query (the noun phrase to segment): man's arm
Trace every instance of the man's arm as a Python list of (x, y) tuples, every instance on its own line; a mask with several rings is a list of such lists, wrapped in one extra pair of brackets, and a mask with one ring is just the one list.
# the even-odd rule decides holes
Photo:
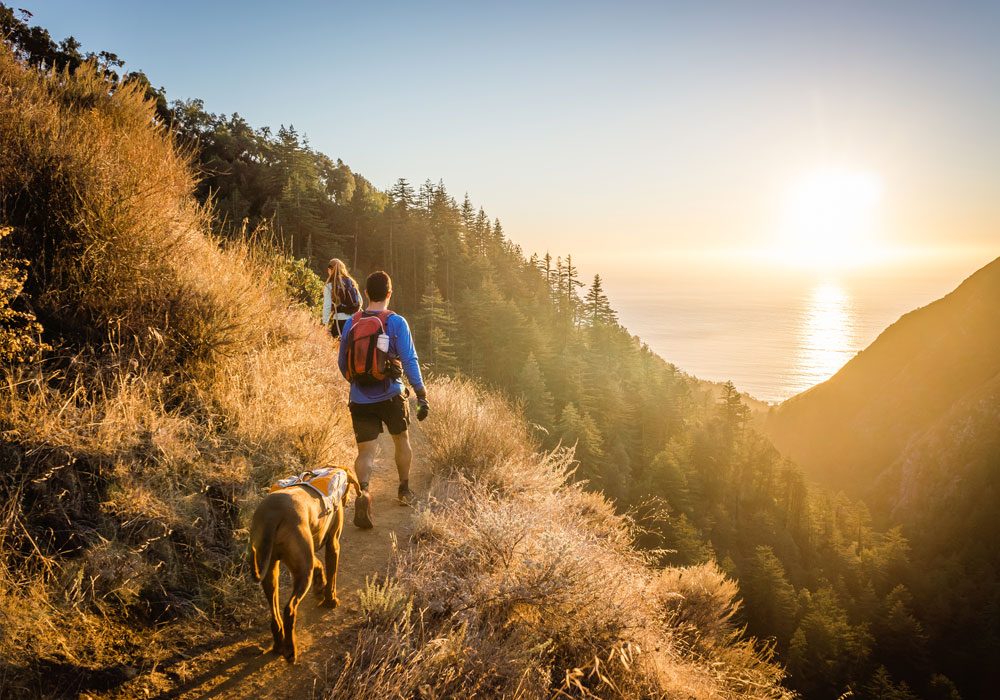
[(353, 322), (353, 316), (345, 322), (341, 335), (339, 345), (338, 360), (338, 364), (341, 374), (348, 380), (347, 371), (348, 367), (347, 350), (347, 341), (349, 332)]
[(396, 351), (407, 378), (410, 384), (418, 394), (424, 392), (424, 387), (417, 355), (408, 324), (404, 318), (396, 315), (399, 320), (396, 336)]

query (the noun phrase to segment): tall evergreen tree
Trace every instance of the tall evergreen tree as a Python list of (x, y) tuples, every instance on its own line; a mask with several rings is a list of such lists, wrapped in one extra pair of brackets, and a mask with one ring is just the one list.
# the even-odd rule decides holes
[(456, 322), (450, 312), (448, 303), (444, 300), (439, 290), (432, 282), (421, 298), (417, 326), (420, 330), (423, 341), (420, 346), (421, 357), (432, 370), (441, 373), (453, 373), (457, 367), (456, 357), (452, 338), (455, 332)]
[(612, 308), (608, 298), (604, 292), (602, 282), (599, 274), (595, 274), (593, 282), (585, 296), (583, 305), (585, 322), (594, 327), (602, 325), (613, 325), (617, 323), (617, 314)]
[(523, 402), (525, 415), (532, 422), (542, 426), (552, 426), (554, 422), (554, 400), (551, 394), (547, 389), (542, 372), (533, 352), (529, 352), (520, 373), (520, 395)]

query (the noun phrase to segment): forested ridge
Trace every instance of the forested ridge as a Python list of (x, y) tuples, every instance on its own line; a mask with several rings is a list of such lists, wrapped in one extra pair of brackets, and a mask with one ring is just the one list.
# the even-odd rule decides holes
[[(1000, 453), (1000, 311), (1000, 258), (979, 269), (947, 296), (904, 316), (826, 382), (786, 402), (768, 417), (766, 428), (777, 444), (797, 458), (813, 479), (857, 492), (870, 505), (876, 521), (902, 524), (911, 539), (914, 557), (924, 571), (911, 588), (915, 607), (927, 615), (928, 648), (932, 657), (947, 661), (950, 675), (966, 679), (981, 692), (999, 682), (995, 664), (983, 664), (980, 660), (1000, 658), (1000, 585), (997, 506)], [(842, 455), (839, 463), (830, 456)]]
[[(789, 684), (807, 697), (830, 697), (849, 691), (863, 698), (956, 697), (964, 679), (945, 677), (947, 654), (930, 657), (927, 645), (936, 632), (914, 606), (912, 590), (919, 571), (911, 561), (910, 545), (899, 529), (877, 531), (865, 506), (807, 485), (799, 468), (783, 458), (752, 424), (750, 410), (730, 383), (721, 397), (661, 358), (619, 325), (599, 279), (581, 280), (569, 254), (526, 253), (507, 236), (499, 220), (437, 181), (415, 186), (402, 179), (382, 190), (342, 162), (315, 151), (293, 127), (256, 128), (240, 117), (211, 114), (198, 99), (169, 103), (140, 73), (130, 74), (158, 102), (157, 115), (195, 155), (201, 175), (196, 194), (214, 205), (214, 227), (221, 236), (236, 238), (270, 223), (300, 275), (288, 277), (307, 304), (316, 304), (317, 283), (303, 268), (320, 271), (329, 257), (342, 257), (359, 280), (374, 269), (387, 269), (394, 281), (393, 307), (409, 319), (422, 361), (432, 373), (468, 375), (519, 402), (545, 446), (576, 445), (577, 475), (630, 511), (646, 531), (641, 544), (660, 553), (662, 564), (688, 564), (714, 559), (739, 582), (744, 605), (741, 613), (751, 634), (771, 640), (790, 673)], [(0, 14), (22, 55), (40, 65), (78, 65), (79, 46), (68, 40), (59, 45), (25, 26), (1, 5)], [(111, 54), (93, 57), (109, 72), (122, 66)]]

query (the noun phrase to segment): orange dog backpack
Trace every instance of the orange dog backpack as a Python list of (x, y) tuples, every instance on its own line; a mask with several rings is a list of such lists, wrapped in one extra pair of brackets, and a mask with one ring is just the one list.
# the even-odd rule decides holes
[(388, 352), (389, 338), (387, 332), (387, 320), (394, 312), (386, 310), (373, 315), (365, 315), (361, 310), (354, 314), (347, 341), (348, 380), (362, 386), (367, 386), (379, 383), (394, 375), (393, 364)]

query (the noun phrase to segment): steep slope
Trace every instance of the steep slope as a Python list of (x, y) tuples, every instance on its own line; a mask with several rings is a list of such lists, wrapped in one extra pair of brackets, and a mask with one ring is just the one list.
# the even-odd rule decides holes
[(194, 200), (191, 164), (156, 118), (137, 83), (112, 83), (91, 65), (73, 71), (37, 71), (0, 43), (0, 230), (5, 231), (0, 259), (29, 260), (21, 296), (10, 303), (35, 315), (50, 349), (38, 361), (0, 365), (0, 695), (4, 697), (65, 697), (115, 686), (136, 669), (154, 665), (217, 628), (235, 627), (260, 613), (246, 567), (245, 518), (274, 477), (328, 462), (346, 463), (353, 443), (342, 405), (347, 397), (330, 339), (306, 311), (290, 302), (283, 262), (270, 252), (240, 243), (222, 247), (208, 235), (209, 212)]
[(1000, 374), (1000, 258), (979, 270), (944, 298), (903, 316), (828, 381), (786, 401), (769, 415), (764, 428), (777, 447), (820, 483), (858, 495), (867, 493), (881, 473), (900, 457), (911, 439), (933, 427), (957, 404), (971, 397)]
[(961, 679), (964, 695), (970, 697), (985, 696), (1000, 684), (1000, 668), (995, 664), (983, 664), (983, 659), (1000, 659), (1000, 518), (996, 513), (1000, 497), (1000, 377), (996, 377), (955, 404), (935, 424), (912, 439), (901, 456), (877, 480), (870, 499), (875, 511), (895, 523), (903, 523), (922, 573), (911, 582), (916, 602), (929, 635), (929, 652), (938, 660), (939, 668), (951, 678)]
[[(829, 381), (787, 401), (769, 415), (765, 428), (783, 452), (800, 463), (814, 479), (865, 498), (876, 520), (886, 526), (898, 525), (910, 543), (914, 575), (904, 578), (912, 597), (904, 596), (886, 615), (891, 630), (883, 654), (915, 663), (932, 658), (935, 669), (957, 682), (964, 697), (986, 697), (1000, 682), (1000, 667), (982, 661), (1000, 656), (1000, 520), (995, 513), (1000, 496), (1000, 260), (995, 260), (971, 276), (951, 294), (900, 319)], [(908, 634), (923, 643), (893, 648), (892, 641)], [(906, 618), (908, 607), (916, 618)]]

